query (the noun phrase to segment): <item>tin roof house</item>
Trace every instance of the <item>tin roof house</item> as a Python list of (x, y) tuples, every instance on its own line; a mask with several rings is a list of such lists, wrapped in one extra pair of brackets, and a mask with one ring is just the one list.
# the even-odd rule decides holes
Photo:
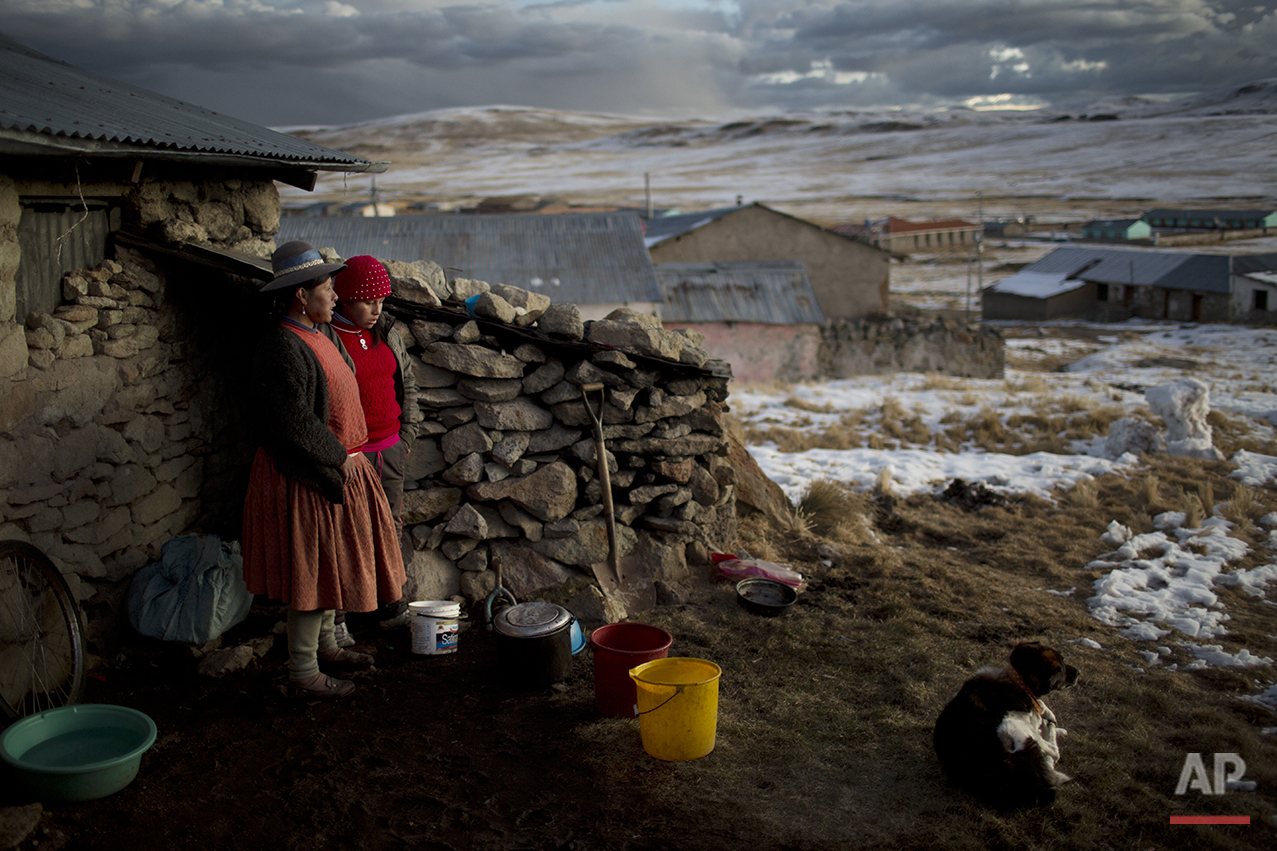
[(170, 537), (196, 527), (231, 538), (238, 534), (248, 459), (252, 457), (239, 399), (251, 349), (241, 343), (253, 329), (257, 291), (254, 279), (267, 277), (280, 204), (275, 181), (311, 188), (319, 171), (376, 172), (385, 165), (314, 144), (69, 65), (0, 35), (0, 506), (0, 536), (34, 543), (57, 564), (85, 611), (89, 640), (101, 648), (121, 629), (122, 588)]
[(644, 239), (654, 263), (712, 263), (802, 261), (822, 314), (829, 320), (850, 319), (888, 311), (890, 253), (858, 240), (755, 202), (747, 205), (645, 219)]
[(1200, 322), (1271, 322), (1277, 319), (1277, 290), (1264, 274), (1277, 269), (1277, 254), (1237, 256), (1073, 247), (1057, 249), (1019, 272), (985, 287), (981, 294), (984, 321), (1013, 320), (1041, 321), (1065, 318), (1080, 318), (1101, 321), (1119, 321), (1133, 317)]
[(1152, 228), (1177, 230), (1245, 230), (1277, 228), (1277, 210), (1265, 209), (1242, 210), (1234, 209), (1178, 209), (1158, 208), (1149, 210), (1142, 217)]
[(467, 278), (510, 285), (549, 296), (555, 302), (577, 303), (583, 319), (600, 319), (621, 306), (660, 317), (662, 298), (650, 257), (645, 247), (639, 218), (633, 212), (548, 214), (528, 213), (492, 214), (443, 214), (388, 217), (284, 217), (280, 224), (279, 239), (304, 239), (315, 245), (333, 248), (343, 257), (369, 253), (381, 259), (409, 262), (428, 260), (440, 265), (448, 278)]
[(959, 219), (924, 221), (911, 221), (895, 217), (886, 217), (859, 223), (846, 223), (832, 228), (836, 232), (849, 235), (893, 253), (904, 254), (923, 252), (941, 252), (973, 250), (981, 238), (984, 229), (982, 225)]
[(668, 329), (690, 328), (705, 337), (702, 346), (711, 356), (730, 362), (734, 379), (747, 383), (803, 379), (815, 373), (821, 342), (821, 330), (825, 320), (802, 261), (655, 263), (656, 275), (664, 297), (663, 324)]
[(1083, 225), (1082, 236), (1083, 240), (1100, 241), (1127, 241), (1139, 239), (1150, 239), (1153, 230), (1145, 219), (1098, 219), (1089, 221)]

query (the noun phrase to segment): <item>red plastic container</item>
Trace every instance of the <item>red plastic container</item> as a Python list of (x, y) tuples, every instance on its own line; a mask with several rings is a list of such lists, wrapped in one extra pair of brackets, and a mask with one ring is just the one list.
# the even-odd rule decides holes
[(615, 623), (595, 629), (589, 637), (593, 653), (593, 670), (596, 706), (600, 712), (613, 717), (636, 717), (635, 705), (637, 700), (636, 687), (628, 672), (639, 665), (657, 659), (666, 658), (673, 639), (667, 631), (655, 626), (639, 623)]

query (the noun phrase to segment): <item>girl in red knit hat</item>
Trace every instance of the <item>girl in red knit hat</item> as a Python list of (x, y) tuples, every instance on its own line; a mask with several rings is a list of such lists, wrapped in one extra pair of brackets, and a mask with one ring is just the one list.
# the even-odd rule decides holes
[[(385, 333), (394, 320), (383, 312), (384, 299), (391, 294), (391, 283), (385, 266), (373, 256), (362, 255), (348, 258), (346, 265), (333, 279), (338, 302), (330, 328), (355, 363), (361, 401), (368, 429), (368, 442), (361, 448), (378, 472), (399, 532), (406, 563), (411, 557), (411, 547), (404, 542), (402, 516), (405, 468), (417, 418), (416, 388), (406, 350), (398, 336)], [(406, 602), (403, 598), (378, 610), (378, 617), (383, 627), (389, 628), (404, 625), (407, 619)], [(348, 646), (355, 644), (343, 617), (339, 615), (338, 641)]]

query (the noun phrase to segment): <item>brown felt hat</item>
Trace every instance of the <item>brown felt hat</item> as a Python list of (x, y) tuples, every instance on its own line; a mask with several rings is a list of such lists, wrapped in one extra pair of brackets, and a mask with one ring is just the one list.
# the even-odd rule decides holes
[(259, 290), (265, 292), (302, 284), (334, 274), (347, 267), (345, 263), (328, 263), (310, 243), (298, 239), (279, 246), (271, 256), (274, 278)]

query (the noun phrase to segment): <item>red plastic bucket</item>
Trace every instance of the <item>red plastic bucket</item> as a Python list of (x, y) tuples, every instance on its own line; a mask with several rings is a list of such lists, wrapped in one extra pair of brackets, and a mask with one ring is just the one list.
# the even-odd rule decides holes
[(617, 717), (636, 717), (635, 705), (637, 700), (636, 686), (628, 672), (633, 668), (650, 661), (666, 658), (673, 639), (667, 631), (655, 626), (639, 623), (615, 623), (595, 629), (590, 636), (590, 643), (593, 650), (593, 674), (597, 710), (607, 715)]

